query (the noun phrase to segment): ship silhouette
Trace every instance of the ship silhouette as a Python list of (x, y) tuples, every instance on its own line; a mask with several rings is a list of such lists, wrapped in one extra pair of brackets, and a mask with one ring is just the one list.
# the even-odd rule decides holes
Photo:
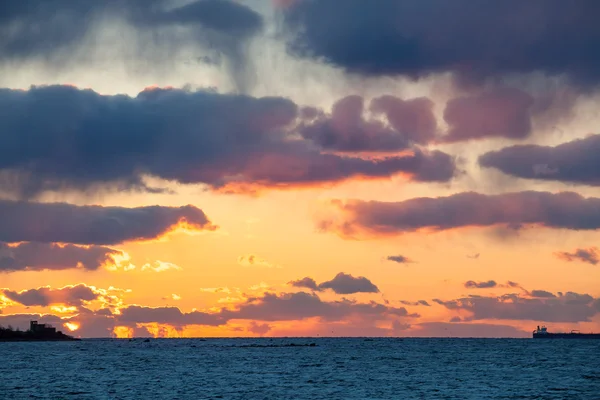
[(553, 333), (549, 332), (545, 326), (537, 326), (537, 329), (533, 331), (533, 338), (536, 339), (600, 339), (600, 333), (582, 333), (578, 331), (574, 330), (568, 333), (561, 333), (563, 332)]

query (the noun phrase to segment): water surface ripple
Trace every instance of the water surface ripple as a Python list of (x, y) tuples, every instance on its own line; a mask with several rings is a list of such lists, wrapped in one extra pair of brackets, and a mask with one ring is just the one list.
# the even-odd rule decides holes
[[(148, 343), (143, 340), (84, 340), (77, 342), (0, 343), (0, 399), (324, 399), (600, 399), (600, 340), (470, 339), (328, 339), (279, 339), (151, 339)], [(288, 346), (292, 344), (315, 344), (316, 346)]]

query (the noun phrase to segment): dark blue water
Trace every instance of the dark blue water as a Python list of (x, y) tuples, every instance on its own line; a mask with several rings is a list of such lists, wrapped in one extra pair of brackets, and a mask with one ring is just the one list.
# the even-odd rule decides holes
[[(0, 343), (0, 399), (216, 399), (220, 398), (231, 399), (600, 399), (600, 341), (588, 340), (432, 339), (153, 339), (148, 342), (141, 340), (85, 340), (80, 342), (46, 343)], [(307, 344), (315, 342), (315, 347), (287, 347), (290, 343)]]

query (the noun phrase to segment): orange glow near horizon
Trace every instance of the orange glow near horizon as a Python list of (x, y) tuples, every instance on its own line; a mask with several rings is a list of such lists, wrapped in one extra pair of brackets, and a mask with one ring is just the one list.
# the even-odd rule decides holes
[(67, 322), (63, 325), (72, 332), (77, 330), (80, 328), (79, 324), (70, 322)]

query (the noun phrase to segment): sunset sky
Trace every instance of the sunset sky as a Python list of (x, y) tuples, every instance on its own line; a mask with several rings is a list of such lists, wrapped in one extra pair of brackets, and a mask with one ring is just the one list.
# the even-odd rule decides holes
[(598, 0), (559, 1), (383, 0), (14, 0), (0, 3), (0, 325), (26, 329), (33, 318), (79, 337), (186, 336), (438, 336), (529, 337), (536, 326), (544, 324), (552, 331), (600, 331), (600, 116), (600, 25)]

